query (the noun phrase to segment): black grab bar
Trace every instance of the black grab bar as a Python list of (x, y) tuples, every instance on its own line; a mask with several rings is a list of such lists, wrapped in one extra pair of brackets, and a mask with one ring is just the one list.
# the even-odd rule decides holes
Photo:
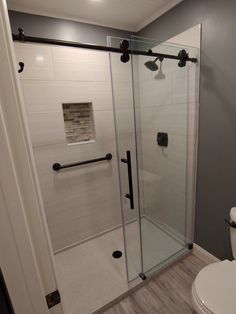
[(107, 153), (105, 157), (98, 158), (74, 163), (62, 165), (59, 163), (54, 163), (52, 167), (52, 168), (54, 171), (58, 171), (62, 169), (78, 166), (86, 164), (93, 163), (101, 161), (108, 160), (108, 161), (112, 159), (112, 155), (111, 153)]

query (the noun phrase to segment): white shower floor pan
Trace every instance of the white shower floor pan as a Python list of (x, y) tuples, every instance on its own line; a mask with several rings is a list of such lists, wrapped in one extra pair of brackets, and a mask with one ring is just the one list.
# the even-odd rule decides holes
[[(126, 278), (126, 267), (123, 242), (123, 232), (121, 227), (62, 252), (55, 255), (56, 272), (59, 284), (65, 314), (89, 314), (110, 302), (128, 290), (128, 286)], [(147, 219), (143, 217), (142, 222), (142, 231), (144, 258), (145, 269), (150, 268), (182, 249), (182, 245)], [(133, 222), (126, 226), (129, 246), (137, 240), (137, 222)], [(138, 262), (129, 255), (129, 266), (133, 272), (139, 272)], [(114, 250), (119, 250), (123, 252), (123, 256), (118, 259), (113, 259), (112, 254)], [(137, 257), (137, 251), (131, 249), (127, 251)]]

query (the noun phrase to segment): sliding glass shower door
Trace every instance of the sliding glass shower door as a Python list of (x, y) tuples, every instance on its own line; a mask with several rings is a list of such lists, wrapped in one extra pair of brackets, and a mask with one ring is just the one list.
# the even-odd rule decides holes
[[(119, 55), (111, 53), (111, 64), (117, 143), (119, 158), (121, 197), (123, 209), (128, 279), (131, 280), (141, 274), (147, 275), (163, 266), (188, 250), (189, 244), (192, 240), (190, 234), (192, 229), (189, 218), (192, 214), (189, 201), (192, 191), (189, 187), (193, 181), (194, 162), (193, 157), (195, 141), (194, 122), (189, 126), (193, 105), (190, 98), (190, 86), (194, 85), (195, 79), (194, 73), (196, 65), (189, 62), (183, 67), (178, 66), (179, 61), (167, 58), (159, 60), (152, 57), (132, 54), (130, 62), (122, 63)], [(151, 51), (171, 55), (178, 55), (180, 50), (185, 49), (192, 57), (196, 57), (196, 49), (169, 43), (159, 45), (149, 40), (133, 37), (129, 43), (131, 50)], [(130, 201), (130, 174), (128, 170), (129, 156), (131, 157), (134, 210)], [(121, 40), (113, 38), (111, 44), (116, 47)], [(129, 231), (133, 225), (133, 232)]]
[[(138, 192), (137, 165), (135, 135), (135, 125), (133, 107), (132, 65), (132, 62), (124, 63), (120, 62), (120, 54), (111, 52), (110, 57), (112, 80), (113, 99), (117, 149), (120, 186), (120, 190), (123, 224), (123, 229), (125, 244), (125, 250), (127, 274), (128, 281), (135, 279), (142, 272), (140, 226), (140, 219)], [(119, 38), (111, 38), (110, 44), (114, 47), (119, 46), (121, 39)]]

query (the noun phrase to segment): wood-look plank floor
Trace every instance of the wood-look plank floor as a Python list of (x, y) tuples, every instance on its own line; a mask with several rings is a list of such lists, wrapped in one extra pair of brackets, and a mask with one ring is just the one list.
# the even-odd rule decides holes
[(104, 314), (152, 314), (156, 313), (165, 314), (191, 314), (195, 313), (191, 301), (191, 286), (197, 274), (206, 264), (195, 256), (194, 255), (190, 255), (174, 265), (164, 272), (158, 275), (151, 280), (144, 286), (132, 293), (132, 294), (104, 312)]

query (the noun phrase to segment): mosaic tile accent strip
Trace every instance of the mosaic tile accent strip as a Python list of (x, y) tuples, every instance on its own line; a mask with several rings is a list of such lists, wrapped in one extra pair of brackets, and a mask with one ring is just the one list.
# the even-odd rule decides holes
[(94, 125), (93, 116), (92, 103), (62, 103), (64, 121), (65, 125), (65, 130), (67, 142), (69, 144), (89, 141), (95, 139)]

